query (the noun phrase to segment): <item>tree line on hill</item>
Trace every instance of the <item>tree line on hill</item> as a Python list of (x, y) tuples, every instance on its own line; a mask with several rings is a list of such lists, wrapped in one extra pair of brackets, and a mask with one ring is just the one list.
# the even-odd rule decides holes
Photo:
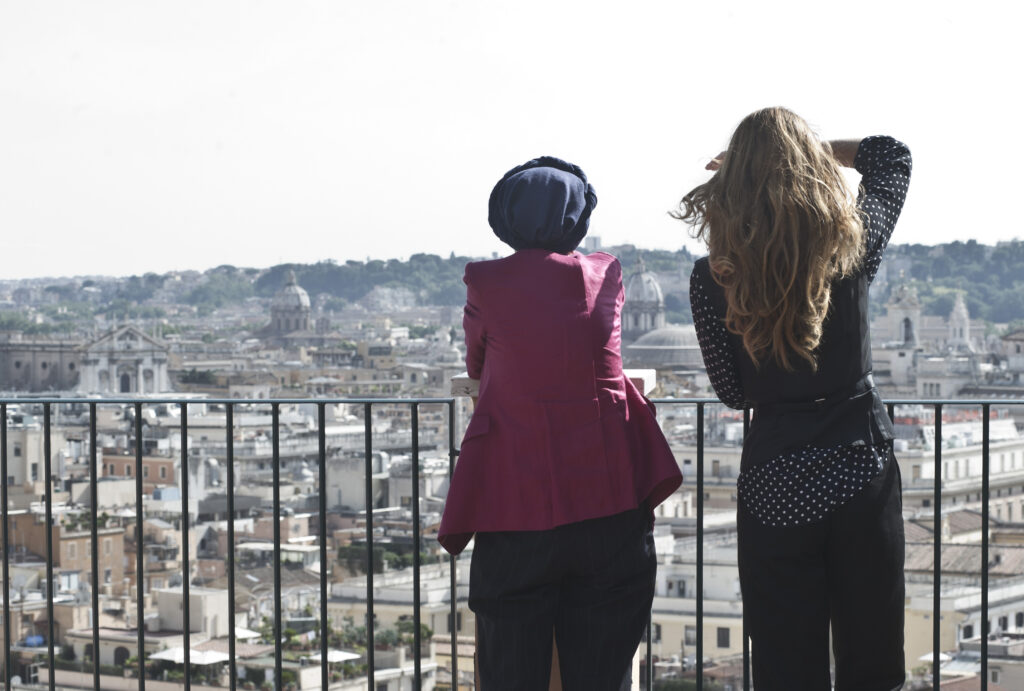
[[(0, 311), (0, 330), (21, 330), (39, 333), (73, 330), (77, 324), (99, 315), (118, 320), (164, 317), (155, 297), (171, 293), (173, 301), (194, 306), (200, 315), (256, 297), (270, 298), (286, 284), (290, 270), (295, 272), (299, 284), (314, 298), (320, 297), (325, 307), (336, 311), (363, 298), (376, 288), (399, 288), (411, 292), (418, 304), (462, 306), (466, 294), (462, 280), (465, 264), (475, 258), (451, 254), (447, 257), (420, 253), (403, 260), (327, 261), (311, 264), (282, 264), (263, 270), (225, 265), (210, 269), (182, 287), (168, 275), (148, 274), (115, 281), (87, 280), (78, 285), (57, 284), (43, 288), (47, 300), (31, 319), (17, 310)], [(958, 290), (963, 292), (971, 317), (994, 323), (1024, 325), (1024, 241), (1011, 241), (992, 246), (969, 240), (930, 246), (915, 244), (890, 246), (883, 263), (888, 283), (876, 285), (871, 296), (873, 314), (880, 314), (894, 286), (904, 281), (916, 288), (926, 314), (946, 316), (950, 313)], [(650, 250), (622, 244), (606, 250), (620, 258), (625, 282), (640, 266), (641, 256), (645, 269), (662, 277), (667, 320), (674, 323), (691, 323), (686, 279), (696, 257), (684, 248), (676, 250)], [(81, 297), (82, 287), (101, 292), (102, 298), (90, 302)]]

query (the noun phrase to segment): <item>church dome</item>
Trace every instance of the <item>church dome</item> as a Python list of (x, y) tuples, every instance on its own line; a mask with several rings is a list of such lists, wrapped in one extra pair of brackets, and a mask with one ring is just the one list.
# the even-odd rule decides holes
[(625, 301), (634, 305), (642, 303), (664, 304), (664, 299), (661, 287), (653, 274), (646, 272), (637, 272), (630, 277), (625, 290)]
[(640, 337), (631, 347), (654, 348), (686, 348), (699, 347), (694, 325), (684, 326), (667, 326), (647, 333)]
[(272, 303), (272, 309), (289, 310), (303, 309), (309, 310), (311, 305), (309, 296), (306, 290), (298, 285), (294, 271), (290, 271), (287, 283), (274, 297)]
[(622, 349), (625, 364), (630, 367), (675, 367), (698, 368), (702, 366), (702, 359), (695, 331), (693, 325), (685, 326), (668, 326), (656, 329), (643, 335), (634, 343)]

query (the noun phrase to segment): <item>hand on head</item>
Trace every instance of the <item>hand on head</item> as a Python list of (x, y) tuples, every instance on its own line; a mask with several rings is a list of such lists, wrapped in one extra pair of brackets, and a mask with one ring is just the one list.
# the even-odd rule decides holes
[(717, 171), (720, 167), (722, 163), (727, 152), (726, 151), (722, 151), (708, 162), (705, 167), (706, 170)]

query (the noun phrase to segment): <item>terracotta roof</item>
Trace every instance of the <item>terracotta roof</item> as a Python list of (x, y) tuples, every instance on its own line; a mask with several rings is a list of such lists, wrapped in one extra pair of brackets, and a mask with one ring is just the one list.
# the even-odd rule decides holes
[[(967, 532), (978, 531), (982, 530), (982, 516), (980, 512), (974, 510), (965, 509), (946, 514), (944, 518), (947, 519), (950, 527), (951, 534), (958, 534)], [(990, 526), (996, 522), (990, 517)]]
[[(979, 575), (981, 570), (981, 545), (973, 544), (958, 544), (944, 543), (941, 548), (942, 570), (943, 574)], [(994, 576), (1018, 576), (1024, 572), (1024, 546), (1012, 545), (989, 545), (990, 574)], [(933, 572), (933, 542), (927, 542), (908, 542), (906, 546), (906, 559), (905, 568), (906, 572)]]
[(933, 538), (933, 531), (929, 528), (913, 521), (905, 521), (904, 525), (906, 542), (930, 542)]
[[(980, 691), (981, 687), (981, 679), (977, 676), (956, 679), (940, 682), (939, 688), (943, 691)], [(989, 691), (1010, 691), (1006, 687), (990, 681), (987, 687)]]

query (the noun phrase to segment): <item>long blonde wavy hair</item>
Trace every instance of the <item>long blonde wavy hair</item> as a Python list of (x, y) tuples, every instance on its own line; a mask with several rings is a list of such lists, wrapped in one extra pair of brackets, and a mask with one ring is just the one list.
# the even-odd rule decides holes
[(786, 370), (795, 370), (794, 356), (817, 370), (815, 354), (829, 307), (832, 280), (852, 274), (863, 254), (863, 222), (854, 199), (827, 144), (822, 143), (803, 119), (785, 108), (775, 107), (757, 111), (744, 118), (734, 133), (720, 167), (708, 181), (685, 194), (673, 216), (692, 225), (694, 236), (707, 242), (712, 277), (724, 289), (727, 305), (725, 324), (728, 330), (742, 337), (744, 348), (757, 367), (769, 357)]

